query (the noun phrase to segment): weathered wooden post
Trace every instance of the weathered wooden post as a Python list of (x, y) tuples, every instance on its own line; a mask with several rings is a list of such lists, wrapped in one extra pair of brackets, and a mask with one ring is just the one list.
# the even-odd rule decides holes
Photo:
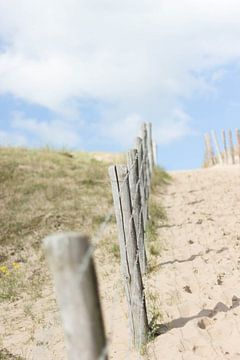
[(50, 267), (52, 271), (55, 285), (57, 298), (62, 319), (65, 336), (67, 353), (69, 360), (86, 360), (107, 359), (106, 341), (99, 297), (97, 280), (92, 257), (92, 248), (87, 238), (76, 233), (64, 233), (51, 236), (44, 239), (44, 244)]
[(207, 150), (207, 155), (210, 166), (213, 166), (215, 163), (215, 159), (213, 150), (211, 140), (210, 134), (206, 133), (204, 136), (205, 140), (205, 142)]
[(222, 130), (222, 138), (224, 150), (224, 163), (227, 164), (228, 164), (228, 153), (227, 146), (226, 135), (225, 130)]
[(217, 155), (218, 160), (219, 164), (222, 164), (223, 162), (222, 155), (221, 153), (219, 144), (216, 133), (213, 129), (212, 132), (212, 136), (215, 144)]
[(149, 167), (150, 179), (152, 174), (154, 164), (153, 149), (152, 132), (152, 123), (150, 122), (146, 124), (147, 136), (147, 150), (149, 165)]
[(138, 153), (136, 149), (129, 151), (127, 157), (127, 165), (129, 173), (129, 180), (130, 190), (132, 209), (133, 216), (136, 230), (137, 244), (139, 252), (139, 257), (140, 267), (142, 275), (146, 273), (147, 262), (145, 246), (144, 235), (144, 226), (143, 213), (144, 209), (142, 206), (141, 198), (140, 187), (141, 186), (140, 181), (138, 165)]
[(237, 144), (238, 152), (239, 164), (240, 162), (240, 130), (238, 129), (236, 129)]
[(144, 231), (146, 230), (146, 225), (148, 209), (147, 199), (145, 185), (145, 175), (144, 170), (145, 170), (144, 166), (143, 151), (143, 142), (142, 138), (138, 137), (136, 139), (135, 145), (138, 155), (138, 167), (140, 183), (141, 204), (141, 206), (143, 211)]
[(153, 143), (153, 154), (154, 162), (154, 166), (157, 166), (157, 144), (154, 140)]
[(148, 155), (147, 136), (147, 132), (146, 123), (143, 123), (142, 126), (141, 130), (141, 134), (143, 150), (143, 165), (144, 183), (145, 195), (146, 211), (145, 216), (144, 223), (146, 223), (148, 218), (148, 202), (150, 190), (150, 178), (149, 159)]
[(137, 242), (136, 231), (133, 217), (129, 184), (129, 174), (126, 166), (122, 165), (123, 166), (111, 166), (109, 169), (109, 174), (111, 181), (114, 204), (117, 223), (120, 247), (121, 261), (121, 267), (128, 305), (129, 311), (129, 317), (131, 333), (134, 347), (140, 349), (141, 346), (146, 343), (148, 336), (148, 324), (146, 308), (144, 291), (139, 261), (139, 253), (137, 247)]
[(235, 164), (235, 152), (233, 143), (232, 132), (230, 128), (228, 132), (229, 137), (230, 151), (230, 156), (232, 160), (232, 164)]
[(207, 138), (205, 133), (204, 138), (204, 166), (208, 167), (209, 165), (209, 159), (210, 157), (209, 152)]

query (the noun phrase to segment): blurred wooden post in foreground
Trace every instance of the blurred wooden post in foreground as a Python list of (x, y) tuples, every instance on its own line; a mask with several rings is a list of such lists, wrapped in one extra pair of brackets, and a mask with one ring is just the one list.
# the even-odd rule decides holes
[(92, 258), (92, 248), (87, 238), (76, 233), (67, 233), (63, 234), (58, 234), (44, 238), (44, 245), (51, 270), (52, 270), (56, 291), (57, 298), (60, 309), (63, 325), (65, 335), (66, 347), (69, 360), (86, 360), (107, 359), (106, 348), (106, 341), (99, 297), (97, 280), (94, 266)]

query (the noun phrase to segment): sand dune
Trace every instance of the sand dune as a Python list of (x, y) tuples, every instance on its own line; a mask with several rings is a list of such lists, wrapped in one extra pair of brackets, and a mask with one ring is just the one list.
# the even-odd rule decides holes
[[(155, 258), (152, 270), (145, 278), (147, 305), (150, 319), (155, 312), (162, 314), (158, 324), (154, 324), (156, 336), (139, 355), (131, 350), (131, 343), (128, 329), (127, 308), (120, 278), (119, 263), (113, 260), (113, 253), (109, 252), (106, 246), (104, 254), (100, 247), (96, 250), (95, 257), (98, 273), (102, 304), (109, 344), (109, 359), (120, 360), (148, 359), (153, 360), (197, 360), (240, 359), (240, 181), (240, 166), (231, 166), (172, 173), (173, 179), (172, 183), (155, 195), (160, 207), (164, 205), (168, 218), (165, 222), (159, 221), (158, 240), (161, 245), (162, 250)], [(37, 299), (32, 309), (33, 321), (27, 314), (26, 304), (23, 299), (16, 303), (4, 304), (3, 311), (4, 316), (0, 329), (3, 335), (3, 345), (8, 353), (21, 355), (23, 359), (66, 359), (62, 330), (51, 284), (45, 290), (43, 298)], [(111, 223), (105, 235), (112, 241), (117, 239), (116, 227)], [(41, 321), (37, 321), (38, 316), (44, 317)], [(152, 314), (148, 309), (154, 305)]]
[(159, 200), (163, 202), (167, 210), (168, 218), (168, 223), (158, 231), (164, 243), (164, 249), (159, 260), (159, 269), (151, 279), (151, 283), (159, 294), (161, 312), (163, 316), (163, 323), (159, 328), (160, 335), (148, 346), (148, 358), (153, 359), (175, 360), (180, 359), (188, 360), (203, 359), (240, 359), (240, 233), (240, 167), (236, 166), (217, 168), (172, 173), (174, 180), (165, 193)]

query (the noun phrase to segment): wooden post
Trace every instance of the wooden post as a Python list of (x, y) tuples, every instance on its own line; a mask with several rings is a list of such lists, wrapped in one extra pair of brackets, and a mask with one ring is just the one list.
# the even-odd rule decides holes
[(230, 152), (230, 156), (232, 160), (232, 164), (235, 164), (235, 152), (233, 143), (232, 132), (230, 128), (228, 132), (229, 136)]
[(111, 181), (118, 230), (120, 247), (121, 261), (121, 265), (129, 311), (129, 316), (132, 338), (134, 347), (138, 349), (144, 344), (146, 343), (148, 336), (148, 324), (145, 300), (144, 291), (142, 280), (137, 247), (137, 242), (135, 226), (132, 212), (128, 172), (126, 166), (111, 166), (109, 169), (109, 173)]
[(138, 166), (138, 154), (136, 149), (129, 151), (127, 155), (127, 165), (129, 173), (129, 180), (130, 190), (132, 209), (134, 220), (136, 232), (138, 251), (139, 249), (139, 257), (140, 267), (142, 275), (146, 273), (146, 267), (147, 261), (145, 248), (144, 237), (144, 226), (143, 215), (144, 207), (142, 207), (140, 189), (140, 182)]
[(212, 131), (212, 136), (215, 144), (217, 155), (218, 160), (219, 164), (222, 164), (223, 162), (222, 155), (221, 153), (219, 144), (216, 133), (215, 131)]
[(153, 143), (153, 152), (154, 162), (154, 166), (157, 166), (157, 144), (154, 140)]
[[(149, 182), (149, 164), (147, 152), (148, 151), (147, 142), (147, 134), (146, 123), (143, 123), (141, 129), (142, 146), (143, 150), (143, 164), (144, 182), (144, 186), (147, 192), (148, 192), (147, 190)], [(148, 194), (146, 192), (146, 198), (148, 198)]]
[[(144, 179), (145, 199), (145, 203), (148, 204), (149, 195), (150, 191), (150, 179), (149, 160), (148, 153), (147, 138), (147, 134), (146, 123), (143, 123), (142, 126), (142, 135), (141, 135), (143, 142), (142, 141), (143, 147), (143, 169)], [(148, 218), (148, 206), (146, 206), (146, 212), (145, 216), (146, 216), (145, 220), (145, 224)]]
[(206, 136), (206, 134), (204, 134), (204, 166), (207, 167), (209, 166), (209, 157), (208, 146)]
[(146, 198), (147, 200), (145, 185), (144, 161), (143, 156), (143, 142), (142, 138), (138, 137), (136, 138), (136, 142), (135, 144), (138, 155), (138, 167), (140, 183), (141, 204), (141, 206), (143, 210), (144, 232), (146, 229), (147, 214), (148, 212), (147, 207), (148, 207)]
[(92, 249), (87, 238), (76, 233), (67, 233), (63, 234), (58, 234), (44, 238), (44, 244), (47, 256), (53, 275), (56, 291), (57, 298), (59, 305), (62, 318), (65, 335), (67, 352), (69, 360), (77, 360), (79, 359), (86, 360), (107, 359), (106, 348), (106, 341), (99, 297), (97, 280), (93, 262), (91, 255)]
[(211, 139), (210, 135), (207, 133), (204, 135), (205, 139), (205, 145), (206, 143), (208, 157), (209, 165), (212, 166), (215, 164), (215, 159), (213, 150), (212, 146)]
[(222, 130), (222, 138), (224, 150), (224, 163), (227, 164), (228, 164), (228, 153), (227, 146), (226, 135), (225, 130)]
[(238, 129), (236, 129), (237, 144), (238, 152), (237, 150), (238, 154), (239, 162), (240, 164), (240, 130)]
[(146, 124), (147, 136), (147, 150), (149, 165), (149, 169), (150, 177), (151, 177), (153, 169), (154, 164), (153, 151), (152, 133), (152, 123), (150, 122)]

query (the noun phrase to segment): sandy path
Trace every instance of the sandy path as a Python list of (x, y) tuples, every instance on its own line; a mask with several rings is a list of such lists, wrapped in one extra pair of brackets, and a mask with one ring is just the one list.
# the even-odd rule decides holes
[(150, 285), (159, 294), (160, 300), (158, 304), (163, 317), (163, 321), (171, 330), (156, 338), (149, 346), (148, 354), (150, 359), (176, 360), (181, 359), (187, 360), (202, 359), (240, 359), (240, 298), (240, 273), (239, 269), (240, 261), (240, 167), (232, 167), (200, 170), (188, 172), (179, 172), (173, 173), (174, 180), (167, 190), (159, 199), (164, 205), (167, 211), (168, 219), (166, 226), (159, 229), (159, 235), (165, 245), (159, 260), (159, 265), (150, 280)]
[[(162, 252), (157, 258), (155, 269), (145, 277), (148, 301), (151, 292), (151, 307), (155, 303), (156, 313), (160, 312), (162, 316), (160, 330), (162, 334), (154, 339), (148, 346), (146, 353), (143, 357), (131, 351), (131, 343), (128, 329), (127, 310), (124, 292), (121, 283), (118, 261), (112, 261), (112, 254), (106, 248), (104, 254), (98, 249), (95, 254), (99, 278), (103, 311), (109, 343), (109, 360), (137, 360), (141, 359), (156, 360), (188, 360), (205, 359), (209, 360), (228, 359), (240, 359), (240, 215), (240, 166), (173, 173), (173, 182), (158, 195), (159, 207), (163, 204), (167, 212), (168, 220), (159, 229), (159, 240), (162, 245)], [(52, 289), (50, 284), (44, 297), (37, 300), (32, 310), (34, 320), (27, 316), (27, 308), (24, 299), (15, 304), (6, 304), (3, 310), (0, 331), (4, 334), (2, 346), (13, 353), (21, 355), (26, 359), (40, 360), (65, 359), (62, 331)], [(108, 231), (108, 239), (116, 239), (116, 227), (110, 224)]]

